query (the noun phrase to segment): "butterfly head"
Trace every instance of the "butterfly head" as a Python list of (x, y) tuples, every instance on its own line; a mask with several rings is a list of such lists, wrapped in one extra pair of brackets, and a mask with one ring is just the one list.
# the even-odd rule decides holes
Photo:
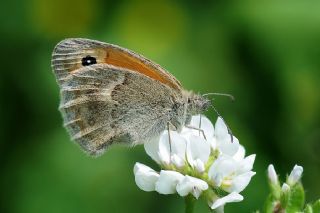
[(197, 94), (192, 92), (188, 92), (187, 95), (187, 114), (191, 115), (200, 114), (208, 110), (211, 105), (211, 101), (205, 97), (199, 94)]

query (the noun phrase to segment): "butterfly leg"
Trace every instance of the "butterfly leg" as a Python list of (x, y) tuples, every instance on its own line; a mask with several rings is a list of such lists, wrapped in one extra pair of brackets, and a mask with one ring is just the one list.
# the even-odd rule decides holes
[(170, 157), (171, 160), (172, 147), (171, 144), (171, 137), (170, 130), (171, 128), (175, 130), (177, 129), (176, 126), (175, 126), (170, 122), (167, 123), (168, 137), (169, 143)]
[(188, 126), (187, 124), (186, 128), (197, 130), (199, 131), (199, 134), (200, 132), (203, 136), (206, 141), (207, 139), (203, 129), (197, 128), (198, 127)]
[(168, 137), (169, 143), (170, 156), (172, 152), (171, 143), (171, 137), (170, 132), (169, 121), (167, 124)]

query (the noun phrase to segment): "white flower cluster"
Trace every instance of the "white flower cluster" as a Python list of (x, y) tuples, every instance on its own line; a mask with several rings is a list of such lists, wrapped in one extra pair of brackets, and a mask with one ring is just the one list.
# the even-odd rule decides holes
[(231, 202), (238, 202), (243, 200), (243, 196), (239, 194), (249, 183), (255, 172), (251, 171), (255, 158), (255, 154), (245, 157), (245, 150), (236, 137), (230, 135), (226, 126), (221, 118), (217, 119), (215, 126), (213, 126), (209, 119), (203, 116), (198, 115), (193, 117), (189, 126), (198, 128), (204, 131), (184, 127), (180, 133), (173, 131), (165, 131), (161, 134), (160, 139), (151, 141), (145, 144), (145, 149), (148, 155), (160, 165), (162, 170), (158, 172), (147, 166), (137, 162), (134, 167), (135, 180), (138, 187), (145, 191), (156, 191), (161, 194), (170, 194), (177, 193), (181, 196), (186, 196), (191, 193), (197, 200), (200, 196), (208, 201), (209, 206), (213, 209), (222, 210), (225, 204)]

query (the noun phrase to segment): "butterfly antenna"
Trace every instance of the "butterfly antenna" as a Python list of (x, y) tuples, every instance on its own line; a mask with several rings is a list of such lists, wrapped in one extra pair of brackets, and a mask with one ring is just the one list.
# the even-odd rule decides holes
[(231, 137), (231, 141), (233, 144), (233, 134), (231, 130), (228, 125), (220, 114), (217, 110), (212, 104), (211, 106), (220, 119), (223, 121), (227, 128), (228, 132), (228, 133)]
[(216, 96), (222, 96), (229, 97), (231, 101), (235, 101), (235, 99), (233, 95), (225, 93), (205, 93), (207, 94), (203, 94), (203, 96), (207, 96), (211, 95)]

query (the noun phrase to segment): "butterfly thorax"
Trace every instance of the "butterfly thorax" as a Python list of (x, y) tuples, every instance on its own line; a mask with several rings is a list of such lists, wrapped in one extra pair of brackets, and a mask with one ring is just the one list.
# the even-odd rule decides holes
[(192, 115), (200, 114), (208, 110), (208, 109), (211, 105), (211, 101), (199, 94), (197, 94), (191, 91), (183, 91), (183, 96), (184, 94), (186, 101), (187, 99), (186, 112), (187, 124)]

